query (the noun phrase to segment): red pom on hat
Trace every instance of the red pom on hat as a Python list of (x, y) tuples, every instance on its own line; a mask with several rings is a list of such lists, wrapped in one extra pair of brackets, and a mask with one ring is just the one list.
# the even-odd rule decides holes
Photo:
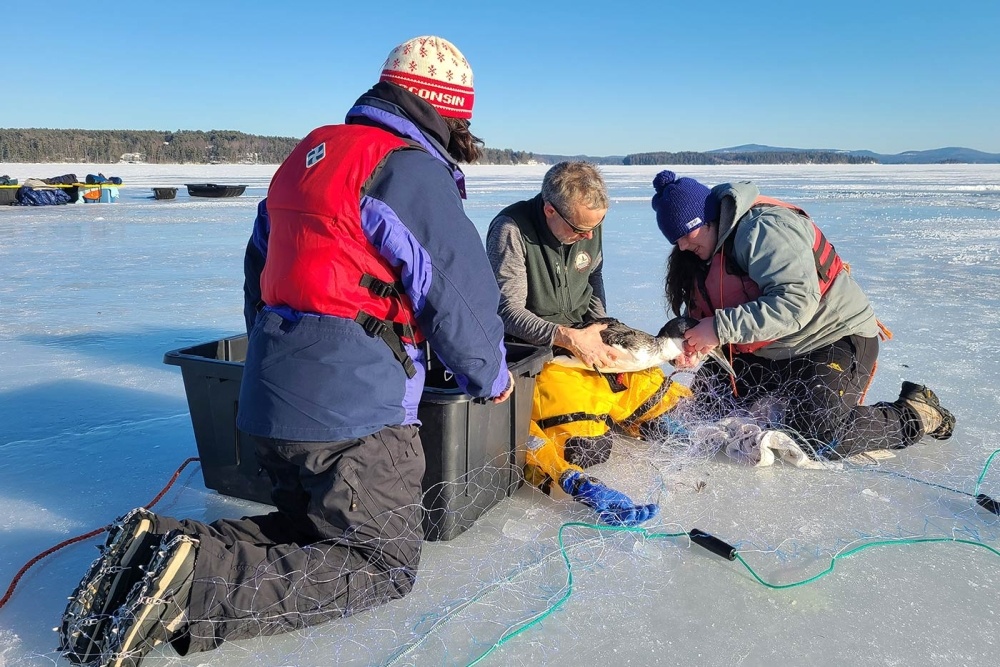
[(474, 96), (472, 71), (466, 59), (455, 46), (443, 38), (432, 36), (420, 36), (404, 42), (391, 51), (382, 68), (380, 79), (403, 87), (429, 103), (444, 117), (469, 119), (472, 115)]

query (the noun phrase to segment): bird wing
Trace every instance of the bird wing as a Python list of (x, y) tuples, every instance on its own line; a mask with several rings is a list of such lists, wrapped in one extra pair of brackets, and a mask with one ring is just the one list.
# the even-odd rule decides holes
[(662, 361), (655, 359), (638, 358), (629, 351), (617, 346), (613, 346), (619, 353), (619, 357), (612, 365), (603, 367), (599, 369), (589, 366), (573, 355), (557, 355), (552, 358), (551, 362), (567, 367), (587, 369), (592, 371), (596, 370), (601, 373), (606, 374), (633, 372), (647, 369), (659, 365)]

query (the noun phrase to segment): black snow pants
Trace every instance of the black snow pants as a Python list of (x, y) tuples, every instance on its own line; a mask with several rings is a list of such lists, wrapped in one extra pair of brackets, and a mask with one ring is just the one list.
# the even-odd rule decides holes
[(254, 437), (258, 460), (272, 481), (272, 499), (278, 511), (266, 515), (214, 521), (210, 524), (158, 516), (153, 530), (159, 534), (177, 530), (199, 539), (186, 629), (170, 641), (181, 655), (213, 649), (225, 641), (277, 634), (351, 615), (406, 595), (413, 586), (423, 543), (421, 484), (425, 463), (416, 425), (387, 427), (364, 438), (339, 442), (294, 442)]
[(710, 360), (700, 370), (692, 388), (697, 399), (722, 416), (747, 408), (763, 398), (774, 397), (787, 403), (782, 425), (797, 434), (799, 441), (809, 445), (807, 450), (819, 457), (837, 458), (878, 449), (900, 449), (915, 443), (922, 435), (920, 419), (913, 410), (898, 402), (881, 402), (866, 406), (860, 403), (873, 375), (878, 352), (878, 338), (847, 336), (831, 344), (797, 357), (774, 360), (751, 354), (734, 355), (732, 362), (736, 375), (736, 395), (734, 399), (730, 377)]

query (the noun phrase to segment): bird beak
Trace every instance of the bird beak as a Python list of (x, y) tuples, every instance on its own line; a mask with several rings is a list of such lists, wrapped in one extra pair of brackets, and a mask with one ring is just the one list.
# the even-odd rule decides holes
[(717, 348), (711, 350), (707, 356), (711, 356), (730, 376), (735, 377), (736, 375), (735, 371), (727, 359), (721, 354)]

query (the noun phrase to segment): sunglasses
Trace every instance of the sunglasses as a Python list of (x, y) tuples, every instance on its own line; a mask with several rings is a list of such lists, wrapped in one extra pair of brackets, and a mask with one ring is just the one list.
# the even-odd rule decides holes
[(606, 215), (595, 225), (589, 228), (585, 229), (576, 226), (571, 222), (570, 218), (563, 213), (554, 203), (550, 202), (549, 203), (552, 207), (570, 229), (578, 235), (584, 236), (596, 230), (604, 221)]

